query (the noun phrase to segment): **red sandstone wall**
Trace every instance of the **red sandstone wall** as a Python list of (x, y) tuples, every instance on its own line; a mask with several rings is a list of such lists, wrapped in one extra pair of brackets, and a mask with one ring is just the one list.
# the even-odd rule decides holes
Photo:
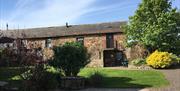
[[(88, 35), (84, 36), (84, 46), (87, 47), (88, 50), (91, 54), (91, 61), (89, 65), (87, 66), (92, 67), (103, 67), (103, 51), (106, 47), (106, 34), (98, 34), (96, 35)], [(114, 34), (114, 47), (115, 47), (121, 50), (125, 50), (125, 48), (123, 42), (125, 38), (125, 36), (124, 35), (119, 33), (120, 34)], [(60, 37), (58, 38), (52, 38), (52, 42), (51, 40), (52, 46), (58, 46), (60, 44), (64, 44), (62, 43), (76, 41), (76, 37)], [(45, 39), (29, 39), (27, 42), (29, 48), (36, 48), (40, 47), (45, 48)]]

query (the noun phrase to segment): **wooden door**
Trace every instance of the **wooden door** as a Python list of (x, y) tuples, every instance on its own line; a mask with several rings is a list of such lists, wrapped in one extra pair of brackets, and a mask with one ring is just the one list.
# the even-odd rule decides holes
[(112, 50), (106, 50), (103, 52), (104, 58), (104, 67), (111, 67), (115, 66), (115, 62), (116, 64), (115, 59), (116, 57), (114, 56), (116, 56), (114, 51)]

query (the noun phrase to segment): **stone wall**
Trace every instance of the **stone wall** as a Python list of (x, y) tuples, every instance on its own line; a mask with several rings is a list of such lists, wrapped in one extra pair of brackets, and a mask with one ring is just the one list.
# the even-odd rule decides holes
[(114, 37), (114, 39), (116, 43), (115, 44), (116, 48), (124, 52), (126, 56), (126, 57), (128, 60), (129, 61), (139, 58), (142, 58), (146, 56), (146, 54), (147, 50), (141, 45), (138, 44), (130, 48), (125, 47), (125, 40), (126, 36), (123, 34), (115, 34)]
[(137, 45), (134, 46), (130, 48), (126, 48), (126, 55), (128, 60), (131, 61), (138, 58), (145, 58), (147, 56), (148, 52), (142, 45), (137, 44)]
[(62, 37), (58, 38), (52, 38), (52, 46), (57, 46), (61, 44), (64, 44), (66, 42), (71, 42), (76, 41), (76, 37)]
[[(88, 51), (91, 55), (91, 62), (86, 66), (91, 67), (103, 67), (103, 50), (106, 49), (106, 34), (97, 34), (95, 35), (87, 35), (83, 36), (84, 38), (84, 46), (87, 47)], [(76, 41), (76, 37), (79, 37), (77, 36), (71, 36), (69, 37), (63, 37), (55, 38), (51, 38), (51, 45), (54, 46), (58, 46), (60, 44), (64, 44), (62, 43)], [(120, 33), (116, 33), (118, 34), (114, 34), (114, 47), (119, 49), (120, 50), (125, 51), (124, 43), (125, 35), (124, 35)], [(36, 48), (40, 47), (44, 49), (45, 49), (45, 43), (46, 39), (28, 39), (27, 42), (28, 48)], [(43, 52), (45, 53), (48, 51)]]
[[(91, 61), (88, 66), (91, 67), (103, 67), (103, 52), (105, 48), (106, 50), (106, 34), (99, 34), (101, 35), (97, 35), (85, 36), (84, 40), (84, 44), (87, 48), (88, 50), (91, 54)], [(120, 50), (124, 51), (125, 49), (124, 43), (125, 35), (118, 33), (119, 34), (114, 34), (114, 47), (119, 49)]]
[(105, 39), (106, 39), (105, 35), (101, 34), (102, 35), (93, 35), (84, 37), (84, 46), (87, 47), (88, 51), (91, 55), (91, 62), (86, 66), (91, 67), (103, 67), (103, 50), (105, 47)]
[(116, 48), (122, 51), (125, 51), (125, 44), (124, 44), (126, 36), (123, 34), (114, 34), (114, 44), (115, 48)]
[(25, 43), (27, 48), (30, 49), (37, 48), (42, 47), (40, 48), (45, 48), (45, 39), (28, 39), (23, 42)]

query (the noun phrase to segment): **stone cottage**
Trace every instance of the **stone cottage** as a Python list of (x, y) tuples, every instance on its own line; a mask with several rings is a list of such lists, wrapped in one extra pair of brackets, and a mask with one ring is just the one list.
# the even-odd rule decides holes
[(50, 48), (54, 46), (57, 46), (66, 42), (76, 41), (79, 42), (86, 47), (91, 54), (91, 61), (88, 66), (93, 67), (118, 66), (122, 65), (125, 60), (125, 58), (129, 58), (131, 56), (130, 55), (125, 48), (123, 43), (125, 38), (125, 36), (122, 30), (122, 26), (126, 24), (126, 22), (110, 22), (108, 23), (91, 24), (77, 25), (68, 25), (67, 22), (65, 26), (56, 27), (38, 28), (26, 29), (14, 30), (10, 30), (6, 31), (5, 35), (9, 37), (17, 38), (23, 40), (23, 44), (27, 45), (26, 47), (30, 49), (31, 48), (37, 48), (41, 47), (42, 49), (46, 48)]

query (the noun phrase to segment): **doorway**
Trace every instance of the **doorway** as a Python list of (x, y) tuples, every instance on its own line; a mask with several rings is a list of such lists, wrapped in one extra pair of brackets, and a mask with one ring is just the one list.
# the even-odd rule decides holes
[(123, 52), (113, 48), (109, 48), (103, 51), (103, 53), (104, 56), (103, 57), (104, 67), (110, 67), (120, 66), (124, 65), (122, 64), (124, 61), (124, 56)]

